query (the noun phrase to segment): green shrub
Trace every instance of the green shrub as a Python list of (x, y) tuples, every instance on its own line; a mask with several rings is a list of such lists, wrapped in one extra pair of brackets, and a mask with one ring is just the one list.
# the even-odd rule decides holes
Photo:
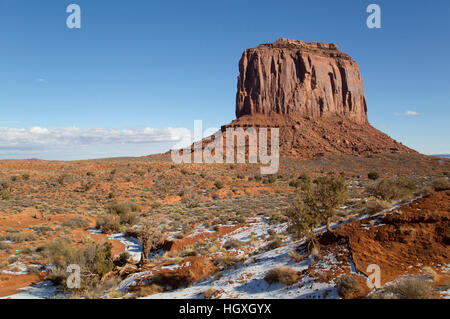
[(11, 195), (9, 191), (5, 189), (1, 190), (0, 191), (0, 198), (3, 200), (9, 200), (11, 197)]
[(104, 215), (97, 217), (96, 228), (101, 229), (105, 233), (110, 233), (120, 231), (120, 225), (133, 225), (137, 223), (138, 219), (137, 212), (141, 211), (138, 205), (132, 202), (113, 202), (108, 204), (107, 204), (105, 208), (108, 215)]
[(97, 218), (96, 223), (96, 228), (101, 230), (103, 233), (108, 234), (116, 232), (119, 232), (121, 227), (119, 219), (120, 217), (108, 215), (102, 215)]
[(298, 188), (300, 187), (302, 183), (301, 181), (297, 179), (294, 179), (289, 182), (289, 186), (292, 187)]
[(127, 252), (122, 252), (119, 256), (114, 262), (117, 266), (121, 267), (128, 263), (131, 258), (131, 255)]
[(338, 175), (332, 175), (317, 178), (314, 182), (307, 182), (304, 189), (295, 200), (291, 208), (287, 210), (286, 215), (289, 219), (290, 224), (288, 230), (296, 237), (300, 238), (306, 236), (309, 240), (310, 246), (316, 246), (315, 228), (326, 222), (328, 230), (331, 219), (335, 214), (335, 209), (344, 203), (346, 199), (346, 186), (345, 179)]
[(400, 200), (411, 197), (413, 195), (413, 191), (416, 189), (416, 185), (411, 181), (405, 178), (394, 178), (390, 179), (384, 179), (379, 182), (374, 186), (368, 187), (367, 191), (378, 198), (387, 201)]
[(114, 202), (107, 204), (105, 208), (108, 213), (113, 214), (119, 215), (126, 214), (132, 212), (139, 212), (140, 210), (139, 206), (133, 202), (128, 201), (126, 202)]
[(369, 172), (368, 174), (368, 178), (372, 180), (376, 180), (380, 177), (378, 172)]
[(308, 186), (311, 182), (311, 180), (308, 175), (304, 174), (301, 175), (296, 179), (290, 181), (289, 186), (298, 188), (303, 189), (307, 188)]
[(413, 191), (417, 189), (417, 187), (415, 183), (411, 180), (407, 178), (403, 177), (398, 177), (396, 181), (397, 185), (401, 187), (410, 191)]
[(270, 176), (266, 176), (268, 177), (264, 179), (263, 182), (265, 184), (270, 184), (274, 183), (277, 179), (278, 178), (274, 175), (268, 175)]
[(50, 271), (47, 278), (58, 285), (64, 285), (68, 276), (67, 267), (72, 264), (78, 265), (81, 269), (81, 281), (82, 289), (92, 288), (98, 285), (102, 277), (113, 269), (114, 266), (111, 252), (112, 244), (108, 242), (101, 244), (95, 243), (91, 243), (81, 246), (73, 246), (68, 239), (59, 239), (47, 244), (43, 247), (42, 254), (48, 258), (55, 267)]
[(224, 182), (219, 180), (216, 180), (214, 184), (217, 189), (222, 189), (224, 186)]

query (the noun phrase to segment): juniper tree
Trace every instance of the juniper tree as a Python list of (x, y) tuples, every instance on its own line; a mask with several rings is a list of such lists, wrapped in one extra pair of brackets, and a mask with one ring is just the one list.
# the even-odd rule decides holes
[(295, 236), (300, 238), (305, 236), (309, 241), (308, 246), (310, 249), (317, 246), (317, 239), (315, 233), (315, 228), (325, 223), (328, 231), (332, 231), (330, 226), (331, 220), (335, 213), (336, 208), (344, 203), (346, 199), (346, 186), (345, 179), (341, 176), (333, 175), (316, 178), (314, 181), (308, 181), (303, 184), (298, 196), (293, 203), (291, 208), (287, 210), (287, 216), (290, 221), (290, 230)]

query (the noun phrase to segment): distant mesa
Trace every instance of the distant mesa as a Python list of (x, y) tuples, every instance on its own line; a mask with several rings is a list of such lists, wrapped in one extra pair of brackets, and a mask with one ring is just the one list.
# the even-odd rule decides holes
[(444, 158), (450, 158), (450, 154), (433, 154), (435, 155), (430, 155), (432, 156)]

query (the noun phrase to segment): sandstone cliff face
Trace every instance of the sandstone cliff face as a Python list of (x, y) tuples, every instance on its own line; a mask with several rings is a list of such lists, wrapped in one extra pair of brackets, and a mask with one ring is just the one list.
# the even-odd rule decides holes
[(317, 119), (331, 115), (340, 115), (357, 123), (367, 123), (367, 109), (363, 83), (358, 65), (346, 54), (338, 50), (337, 46), (333, 44), (317, 43), (307, 43), (300, 41), (281, 39), (271, 44), (262, 44), (255, 48), (245, 50), (239, 64), (238, 89), (236, 99), (236, 114), (238, 118), (245, 115), (262, 114), (266, 115), (277, 114), (289, 115), (291, 117), (308, 117)]
[[(380, 153), (418, 153), (370, 125), (367, 116), (367, 107), (364, 95), (364, 87), (358, 65), (346, 54), (338, 50), (337, 45), (320, 43), (306, 43), (294, 40), (281, 39), (272, 44), (263, 44), (244, 52), (239, 64), (238, 90), (236, 100), (236, 119), (221, 128), (225, 137), (227, 128), (268, 128), (279, 128), (279, 151), (282, 156), (309, 159), (331, 154), (343, 154), (357, 156), (367, 156)], [(203, 147), (212, 140), (212, 136), (203, 140)]]

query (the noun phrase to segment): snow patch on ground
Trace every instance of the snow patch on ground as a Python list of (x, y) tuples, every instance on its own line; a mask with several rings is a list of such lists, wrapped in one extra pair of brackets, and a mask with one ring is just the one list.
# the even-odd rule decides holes
[(49, 299), (54, 298), (55, 292), (56, 294), (57, 288), (49, 281), (43, 281), (38, 283), (24, 288), (20, 288), (21, 292), (8, 296), (0, 298), (1, 299)]
[(329, 284), (325, 283), (315, 283), (313, 279), (308, 276), (303, 276), (301, 280), (292, 286), (286, 287), (281, 284), (269, 284), (264, 279), (266, 272), (280, 265), (287, 266), (300, 272), (308, 268), (311, 260), (307, 259), (299, 263), (292, 260), (288, 255), (289, 252), (296, 249), (300, 243), (298, 242), (291, 242), (290, 244), (276, 249), (256, 254), (250, 259), (222, 272), (222, 276), (218, 279), (214, 277), (194, 284), (190, 287), (174, 291), (157, 294), (145, 297), (151, 299), (165, 298), (169, 299), (198, 298), (203, 298), (203, 292), (210, 288), (219, 292), (216, 297), (221, 298), (310, 298), (314, 299), (327, 298), (337, 298), (337, 293), (333, 283)]
[(113, 234), (108, 236), (109, 239), (119, 240), (125, 247), (125, 252), (128, 252), (132, 257), (134, 261), (139, 261), (141, 256), (142, 248), (142, 244), (136, 238), (132, 237), (128, 237), (121, 233), (115, 233)]
[[(136, 238), (132, 237), (128, 237), (121, 233), (114, 233), (110, 235), (108, 235), (108, 239), (115, 240), (119, 240), (125, 247), (125, 252), (127, 252), (132, 256), (133, 260), (137, 262), (140, 260), (142, 249), (142, 244)], [(92, 228), (88, 229), (88, 231), (93, 234), (102, 234), (101, 230), (95, 229), (96, 228)]]

